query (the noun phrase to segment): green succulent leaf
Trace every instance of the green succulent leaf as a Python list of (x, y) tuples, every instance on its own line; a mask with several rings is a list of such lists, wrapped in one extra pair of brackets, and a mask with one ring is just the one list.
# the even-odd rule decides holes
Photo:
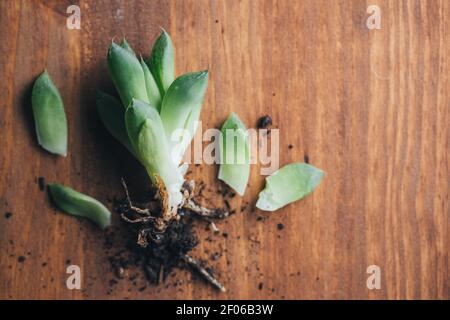
[(142, 126), (137, 139), (137, 144), (142, 161), (148, 172), (151, 178), (158, 175), (164, 183), (169, 197), (169, 203), (170, 207), (175, 207), (182, 201), (181, 188), (184, 181), (183, 175), (178, 167), (173, 161), (168, 147), (163, 139), (161, 139), (162, 122), (156, 118), (154, 119), (147, 119)]
[(301, 199), (315, 190), (320, 183), (324, 175), (323, 171), (311, 165), (304, 163), (292, 163), (283, 167), (266, 178), (266, 187), (260, 192), (256, 206), (258, 208), (265, 211), (274, 211), (288, 204)]
[(141, 59), (141, 65), (144, 72), (146, 87), (148, 98), (150, 105), (155, 106), (158, 111), (159, 112), (160, 112), (161, 106), (161, 96), (157, 83), (156, 83), (154, 78), (148, 67), (142, 58)]
[(125, 116), (125, 122), (129, 138), (140, 161), (146, 169), (151, 179), (154, 180), (155, 175), (159, 176), (164, 183), (169, 195), (169, 204), (173, 207), (179, 204), (182, 200), (180, 190), (184, 180), (181, 171), (173, 161), (171, 157), (170, 149), (165, 138), (163, 124), (157, 111), (144, 102), (137, 100), (133, 100), (131, 105), (127, 109)]
[(98, 91), (97, 96), (97, 110), (99, 114), (101, 120), (104, 125), (113, 137), (123, 144), (130, 152), (134, 154), (134, 150), (129, 140), (127, 131), (125, 125), (124, 109), (122, 105), (119, 100), (112, 96), (103, 92)]
[[(159, 118), (158, 112), (152, 107), (148, 104), (142, 101), (135, 99), (133, 99), (131, 103), (128, 107), (125, 113), (125, 125), (128, 137), (131, 144), (135, 153), (141, 161), (140, 153), (137, 145), (137, 141), (139, 133), (145, 121), (150, 118)], [(164, 131), (161, 127), (161, 140), (163, 140), (164, 135)]]
[(131, 46), (130, 45), (126, 40), (127, 39), (123, 38), (120, 44), (120, 46), (128, 51), (134, 55), (135, 55), (135, 53)]
[(38, 142), (43, 148), (51, 153), (66, 156), (67, 152), (67, 146), (68, 134), (67, 121), (62, 100), (59, 93), (46, 70), (35, 81), (32, 92), (32, 105)]
[(231, 113), (227, 120), (224, 123), (221, 129), (220, 155), (221, 163), (218, 178), (223, 181), (235, 190), (241, 197), (245, 192), (250, 173), (250, 150), (247, 129), (243, 123), (235, 113)]
[(133, 98), (135, 98), (143, 101), (149, 103), (146, 87), (144, 72), (140, 63), (136, 56), (127, 49), (125, 49), (113, 42), (110, 47), (108, 53), (108, 67), (110, 75), (124, 106), (128, 106)]
[(104, 205), (97, 200), (91, 197), (76, 191), (70, 188), (60, 184), (49, 184), (50, 195), (56, 206), (67, 213), (77, 216), (88, 218), (99, 226), (99, 227), (103, 229), (111, 224), (111, 213)]
[(188, 73), (177, 78), (168, 89), (162, 101), (161, 114), (161, 118), (163, 122), (166, 136), (171, 146), (179, 143), (181, 141), (172, 141), (172, 134), (178, 129), (184, 129), (188, 131), (190, 137), (180, 149), (181, 157), (187, 147), (194, 136), (196, 127), (195, 124), (199, 119), (204, 97), (208, 83), (208, 71), (202, 71), (198, 72)]
[(153, 75), (156, 82), (160, 91), (161, 96), (163, 96), (173, 81), (174, 79), (174, 50), (172, 42), (170, 37), (168, 33), (163, 30), (161, 34), (157, 39), (154, 44), (150, 57), (147, 62), (150, 70)]

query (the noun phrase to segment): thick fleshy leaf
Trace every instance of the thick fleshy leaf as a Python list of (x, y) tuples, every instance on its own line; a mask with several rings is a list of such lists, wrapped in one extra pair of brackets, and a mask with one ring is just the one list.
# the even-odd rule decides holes
[(172, 161), (169, 147), (165, 138), (163, 124), (157, 111), (144, 102), (137, 100), (133, 100), (132, 104), (128, 107), (125, 116), (125, 121), (128, 135), (135, 151), (140, 161), (146, 169), (150, 177), (156, 186), (155, 176), (159, 176), (165, 185), (169, 198), (169, 203), (171, 207), (175, 207), (180, 203), (182, 199), (180, 191), (184, 179), (180, 168)]
[(131, 46), (130, 45), (126, 40), (127, 39), (123, 38), (120, 44), (121, 47), (127, 50), (134, 55), (135, 55), (135, 53)]
[(98, 91), (97, 96), (97, 109), (101, 120), (104, 125), (113, 137), (122, 143), (128, 150), (134, 154), (133, 146), (132, 148), (125, 125), (125, 116), (124, 118), (125, 111), (123, 105), (114, 97), (110, 95), (100, 91)]
[(266, 178), (266, 187), (260, 192), (256, 206), (258, 208), (265, 211), (274, 211), (290, 203), (301, 199), (315, 190), (320, 183), (324, 175), (323, 171), (311, 165), (304, 163), (292, 163), (283, 167)]
[(52, 153), (66, 156), (67, 152), (67, 144), (68, 136), (67, 121), (61, 96), (46, 71), (44, 71), (36, 80), (33, 87), (32, 96), (32, 106), (38, 142), (43, 148)]
[(163, 96), (173, 81), (174, 79), (174, 50), (172, 42), (168, 33), (163, 30), (161, 34), (155, 42), (152, 50), (151, 55), (147, 62), (150, 70), (153, 75), (156, 82), (160, 91), (161, 96)]
[(49, 188), (52, 200), (53, 200), (57, 207), (66, 212), (73, 215), (87, 218), (97, 224), (100, 228), (104, 229), (111, 224), (111, 213), (104, 205), (97, 200), (91, 197), (76, 191), (60, 184), (49, 184)]
[(146, 87), (148, 98), (150, 105), (155, 106), (158, 111), (159, 112), (160, 112), (161, 106), (161, 95), (153, 76), (148, 67), (142, 58), (141, 59), (141, 65), (144, 72)]
[(148, 99), (144, 74), (141, 64), (134, 54), (118, 45), (116, 43), (112, 43), (108, 52), (108, 67), (110, 75), (124, 106), (127, 107), (133, 98), (141, 100), (148, 103)]
[[(178, 129), (185, 129), (189, 131), (190, 136), (185, 147), (189, 144), (193, 137), (195, 132), (195, 122), (199, 120), (201, 110), (204, 97), (208, 83), (208, 71), (202, 71), (185, 74), (177, 78), (168, 89), (162, 101), (161, 114), (161, 118), (163, 122), (167, 138), (171, 146), (179, 143), (181, 141), (173, 141), (172, 134)], [(184, 153), (183, 149), (180, 153)]]
[[(139, 151), (137, 147), (137, 142), (139, 133), (144, 123), (147, 119), (155, 119), (155, 122), (160, 121), (159, 113), (152, 107), (148, 104), (142, 101), (135, 99), (133, 99), (131, 104), (128, 107), (125, 113), (125, 125), (129, 140), (132, 147), (141, 162), (142, 162)], [(164, 131), (161, 124), (160, 133), (160, 139), (163, 140), (164, 135)], [(165, 145), (167, 141), (163, 141)]]
[(235, 190), (241, 197), (245, 192), (249, 177), (250, 171), (250, 155), (249, 140), (246, 127), (236, 114), (232, 113), (224, 123), (221, 129), (220, 155), (221, 161), (218, 178), (223, 181)]
[(160, 177), (164, 183), (168, 196), (169, 207), (173, 208), (179, 205), (182, 201), (181, 189), (184, 179), (180, 169), (177, 166), (172, 160), (167, 144), (161, 137), (162, 123), (157, 117), (146, 119), (140, 130), (137, 140), (137, 147), (142, 162), (146, 168), (149, 174), (153, 179), (156, 175)]

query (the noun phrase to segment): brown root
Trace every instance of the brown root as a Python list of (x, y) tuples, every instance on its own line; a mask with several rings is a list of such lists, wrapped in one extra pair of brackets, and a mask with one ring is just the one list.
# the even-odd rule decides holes
[(186, 209), (199, 216), (208, 220), (208, 218), (215, 219), (222, 219), (228, 216), (229, 212), (218, 209), (209, 209), (199, 205), (194, 200), (195, 181), (191, 180), (184, 183), (183, 188), (184, 204), (183, 202), (182, 208)]
[(122, 177), (121, 179), (121, 183), (123, 187), (126, 194), (127, 204), (128, 202), (129, 209), (139, 214), (144, 215), (150, 216), (150, 210), (146, 208), (147, 209), (144, 209), (133, 206), (129, 193), (128, 188), (124, 179)]
[(192, 269), (196, 271), (207, 281), (222, 292), (226, 292), (226, 288), (209, 272), (204, 268), (202, 267), (198, 261), (186, 254), (182, 256), (183, 261), (185, 261)]
[(191, 181), (185, 183), (182, 190), (183, 196), (183, 203), (177, 208), (173, 209), (169, 208), (168, 194), (164, 184), (159, 176), (154, 176), (153, 180), (158, 192), (156, 197), (149, 200), (144, 208), (133, 205), (125, 180), (120, 179), (126, 196), (119, 212), (123, 220), (130, 224), (131, 228), (136, 234), (137, 253), (143, 260), (143, 268), (148, 279), (153, 283), (161, 283), (169, 271), (181, 260), (194, 271), (201, 275), (205, 280), (224, 293), (226, 288), (206, 269), (200, 263), (187, 254), (198, 244), (195, 234), (191, 229), (192, 218), (197, 217), (210, 222), (210, 226), (215, 233), (220, 231), (211, 219), (219, 219), (228, 216), (228, 212), (218, 209), (208, 209), (197, 204), (193, 199), (194, 195), (195, 183)]

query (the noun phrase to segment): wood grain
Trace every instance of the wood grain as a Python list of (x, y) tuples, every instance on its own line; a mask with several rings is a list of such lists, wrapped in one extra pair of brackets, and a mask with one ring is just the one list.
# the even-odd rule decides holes
[[(368, 30), (366, 9), (373, 1), (236, 1), (52, 1), (2, 0), (0, 4), (0, 27), (4, 30), (0, 52), (0, 130), (1, 134), (0, 155), (0, 299), (191, 299), (229, 298), (276, 299), (450, 299), (449, 262), (449, 147), (450, 2), (445, 0), (415, 1), (375, 1), (381, 9), (382, 30)], [(103, 129), (95, 113), (95, 90), (101, 88), (113, 92), (106, 68), (106, 52), (111, 39), (125, 36), (138, 52), (148, 54), (161, 26), (168, 30), (176, 44), (176, 74), (208, 68), (211, 76), (203, 116), (203, 128), (218, 127), (231, 111), (236, 111), (248, 126), (254, 126), (259, 116), (270, 114), (280, 132), (280, 165), (302, 160), (307, 156), (310, 162), (326, 171), (326, 178), (314, 194), (273, 214), (250, 210), (263, 183), (259, 165), (253, 167), (249, 189), (242, 199), (232, 199), (233, 208), (248, 207), (217, 225), (228, 237), (212, 236), (213, 242), (203, 241), (212, 234), (200, 224), (198, 231), (201, 244), (194, 254), (201, 259), (219, 250), (223, 254), (214, 266), (228, 290), (224, 295), (181, 271), (168, 279), (168, 285), (138, 290), (144, 284), (141, 278), (135, 286), (127, 280), (120, 281), (108, 295), (111, 273), (103, 243), (106, 235), (87, 222), (62, 214), (50, 205), (47, 194), (39, 190), (37, 178), (41, 176), (48, 182), (60, 182), (92, 195), (111, 206), (107, 199), (123, 196), (118, 179), (125, 175), (138, 190), (148, 182), (137, 164)], [(35, 78), (46, 67), (63, 96), (69, 122), (70, 150), (66, 159), (51, 156), (37, 146), (30, 107), (30, 89)], [(216, 180), (217, 168), (209, 165), (191, 166), (193, 178), (208, 185), (205, 194), (212, 204), (221, 205), (223, 200), (215, 193), (222, 185)], [(83, 290), (68, 290), (65, 285), (67, 264), (78, 264), (83, 272)], [(67, 30), (66, 25), (66, 7), (78, 2), (82, 13), (81, 30)], [(381, 290), (368, 290), (366, 267), (379, 265), (382, 272)], [(183, 279), (182, 283), (174, 287), (175, 279)], [(3, 215), (7, 212), (13, 213), (8, 220)]]

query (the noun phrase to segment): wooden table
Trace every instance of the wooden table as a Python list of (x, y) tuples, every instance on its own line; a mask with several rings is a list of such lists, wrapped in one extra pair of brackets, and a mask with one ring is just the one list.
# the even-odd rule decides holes
[[(207, 299), (211, 298), (294, 299), (399, 299), (450, 298), (449, 265), (449, 147), (450, 1), (444, 1), (255, 1), (36, 1), (2, 0), (0, 4), (0, 24), (3, 34), (0, 50), (0, 127), (1, 133), (0, 156), (0, 299), (63, 299)], [(138, 52), (146, 55), (163, 26), (171, 35), (175, 45), (177, 74), (206, 68), (210, 69), (210, 81), (202, 117), (204, 128), (219, 127), (231, 111), (235, 111), (249, 127), (254, 127), (259, 116), (269, 114), (280, 133), (280, 165), (309, 158), (310, 163), (326, 171), (326, 178), (312, 195), (275, 213), (251, 211), (265, 178), (259, 174), (260, 165), (253, 166), (249, 188), (243, 198), (235, 197), (230, 203), (237, 213), (216, 225), (229, 236), (214, 235), (201, 223), (197, 229), (201, 244), (192, 255), (204, 259), (218, 251), (220, 257), (213, 265), (228, 291), (222, 294), (198, 280), (191, 281), (189, 272), (179, 271), (162, 286), (144, 288), (145, 281), (139, 276), (134, 284), (128, 278), (114, 283), (104, 243), (106, 235), (89, 223), (61, 213), (50, 204), (47, 194), (39, 189), (38, 177), (44, 177), (47, 182), (60, 182), (96, 197), (112, 208), (111, 199), (124, 196), (118, 179), (124, 175), (135, 190), (142, 190), (148, 182), (138, 164), (109, 136), (100, 123), (95, 110), (95, 93), (98, 88), (113, 92), (106, 66), (106, 53), (111, 40), (125, 36)], [(63, 96), (69, 123), (69, 153), (66, 159), (50, 155), (37, 146), (30, 104), (30, 91), (34, 80), (46, 67)], [(211, 205), (223, 205), (223, 198), (216, 192), (223, 186), (216, 180), (217, 166), (191, 166), (191, 177), (206, 184), (205, 195)], [(67, 290), (66, 265), (76, 264), (82, 269), (82, 290)], [(81, 10), (81, 30), (66, 29), (66, 7), (77, 3)], [(366, 25), (368, 4), (377, 4), (381, 11), (381, 29), (369, 30)], [(381, 289), (369, 290), (366, 284), (369, 265), (378, 265), (381, 271)], [(119, 217), (114, 217), (114, 226), (120, 226)]]

